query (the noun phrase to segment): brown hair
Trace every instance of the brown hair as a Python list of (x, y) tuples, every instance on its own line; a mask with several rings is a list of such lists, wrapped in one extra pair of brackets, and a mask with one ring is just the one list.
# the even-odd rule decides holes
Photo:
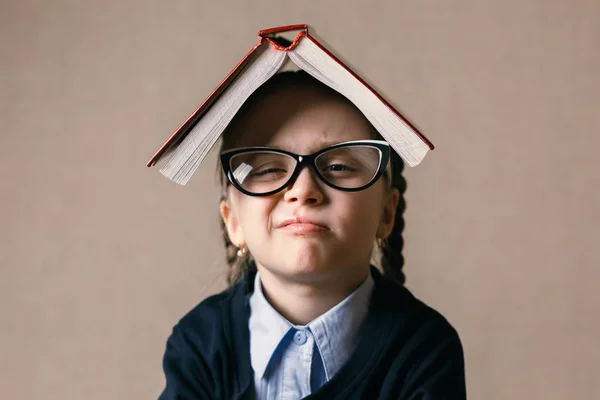
[[(403, 285), (405, 281), (403, 270), (404, 259), (402, 255), (404, 220), (403, 215), (406, 205), (404, 198), (404, 193), (406, 189), (406, 182), (402, 174), (404, 166), (402, 159), (392, 150), (391, 155), (391, 173), (392, 179), (391, 186), (399, 191), (400, 196), (395, 216), (394, 226), (391, 233), (386, 239), (377, 241), (381, 254), (380, 263), (385, 277)], [(245, 116), (257, 105), (274, 92), (284, 90), (295, 90), (308, 87), (313, 88), (321, 94), (331, 97), (341, 98), (355, 109), (356, 107), (342, 95), (319, 81), (304, 71), (300, 70), (281, 72), (276, 74), (251, 95), (236, 115), (224, 133), (219, 153), (220, 152), (231, 147), (232, 136), (230, 127), (235, 126), (237, 121)], [(229, 266), (228, 283), (232, 286), (244, 273), (256, 269), (250, 252), (238, 257), (238, 249), (229, 238), (224, 221), (221, 218), (221, 227), (226, 253), (226, 260)], [(226, 200), (226, 190), (228, 182), (219, 163), (217, 167), (220, 181), (223, 191), (221, 201)], [(377, 139), (382, 139), (373, 127), (371, 128)]]

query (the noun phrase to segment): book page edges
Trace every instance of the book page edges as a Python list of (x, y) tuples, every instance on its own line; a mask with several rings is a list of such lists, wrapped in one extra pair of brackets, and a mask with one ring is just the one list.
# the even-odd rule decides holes
[(260, 36), (258, 41), (250, 50), (226, 76), (213, 91), (200, 105), (163, 144), (149, 160), (146, 164), (147, 168), (155, 165), (159, 160), (167, 155), (178, 144), (179, 144), (214, 103), (232, 83), (254, 57), (258, 49), (265, 43)]
[(346, 66), (317, 44), (314, 40), (304, 41), (292, 51), (288, 52), (290, 59), (300, 68), (304, 70), (315, 78), (347, 98), (359, 109), (383, 137), (403, 159), (407, 165), (412, 167), (418, 165), (432, 147), (429, 141), (423, 140), (423, 136), (377, 93)]
[(181, 185), (186, 184), (204, 158), (211, 149), (247, 99), (261, 85), (277, 72), (287, 58), (287, 53), (280, 51), (267, 44), (264, 49), (238, 75), (231, 83), (226, 91), (214, 101), (214, 107), (210, 108), (194, 127), (190, 129), (186, 136), (176, 147), (164, 166), (159, 170), (163, 175), (172, 181)]
[(315, 37), (308, 33), (305, 37), (313, 43), (322, 51), (326, 54), (349, 73), (383, 103), (386, 107), (400, 118), (427, 146), (432, 151), (435, 147), (431, 141), (430, 141), (409, 121), (394, 107), (377, 91), (357, 74), (346, 64), (339, 59), (322, 45), (319, 42)]

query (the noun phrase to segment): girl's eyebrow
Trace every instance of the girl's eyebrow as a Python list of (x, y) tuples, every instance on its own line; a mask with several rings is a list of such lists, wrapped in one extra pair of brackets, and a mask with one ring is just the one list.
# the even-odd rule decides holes
[(311, 143), (309, 146), (307, 151), (303, 151), (301, 152), (297, 151), (297, 145), (292, 141), (282, 143), (274, 144), (270, 144), (265, 147), (269, 147), (289, 151), (298, 154), (311, 154), (320, 150), (327, 147), (344, 142), (337, 140), (338, 141), (326, 140), (318, 140)]

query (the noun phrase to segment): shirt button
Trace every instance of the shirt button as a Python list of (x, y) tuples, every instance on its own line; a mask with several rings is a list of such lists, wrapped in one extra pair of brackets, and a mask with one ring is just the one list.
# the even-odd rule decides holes
[(302, 345), (306, 343), (307, 339), (307, 334), (306, 332), (302, 330), (303, 331), (298, 331), (294, 334), (293, 341), (296, 345)]

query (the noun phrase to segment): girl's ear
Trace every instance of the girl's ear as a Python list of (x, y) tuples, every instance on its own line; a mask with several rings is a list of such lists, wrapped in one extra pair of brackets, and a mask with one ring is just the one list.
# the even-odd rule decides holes
[(229, 202), (230, 201), (226, 199), (221, 201), (220, 206), (220, 214), (224, 222), (230, 241), (237, 247), (243, 246), (245, 242), (242, 230), (239, 224), (239, 221), (236, 215)]
[(384, 239), (388, 237), (393, 230), (396, 212), (400, 196), (398, 189), (392, 188), (389, 193), (385, 195), (381, 217), (378, 228), (376, 233), (376, 237), (380, 239)]

